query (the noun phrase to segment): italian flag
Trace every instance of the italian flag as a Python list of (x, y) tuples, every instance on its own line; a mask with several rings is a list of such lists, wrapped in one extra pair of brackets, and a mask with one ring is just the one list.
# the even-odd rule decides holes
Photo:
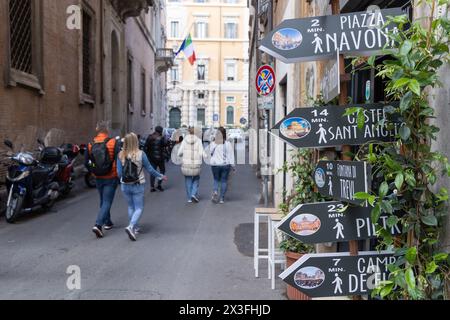
[(185, 56), (189, 61), (191, 65), (195, 65), (194, 64), (196, 60), (196, 56), (193, 43), (192, 40), (190, 33), (188, 36), (183, 42), (179, 50), (176, 54), (177, 55), (181, 52), (183, 51)]

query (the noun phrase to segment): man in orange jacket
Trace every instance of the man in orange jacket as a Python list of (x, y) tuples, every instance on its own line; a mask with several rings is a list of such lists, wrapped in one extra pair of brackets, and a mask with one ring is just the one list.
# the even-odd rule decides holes
[(119, 179), (117, 173), (117, 156), (120, 150), (119, 141), (109, 137), (109, 132), (108, 123), (103, 121), (98, 124), (96, 129), (97, 134), (92, 143), (88, 144), (88, 151), (86, 155), (86, 165), (89, 169), (96, 177), (96, 186), (99, 192), (100, 198), (100, 210), (97, 217), (96, 223), (93, 229), (94, 234), (100, 239), (104, 237), (103, 228), (110, 231), (114, 226), (111, 217), (110, 211), (114, 200), (117, 188), (119, 184)]

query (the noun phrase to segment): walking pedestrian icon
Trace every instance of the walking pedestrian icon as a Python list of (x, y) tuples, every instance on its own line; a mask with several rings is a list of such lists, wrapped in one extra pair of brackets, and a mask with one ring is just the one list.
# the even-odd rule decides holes
[(327, 140), (326, 138), (327, 132), (325, 128), (324, 128), (322, 124), (319, 125), (320, 129), (315, 133), (319, 135), (320, 135), (319, 142), (319, 144), (327, 144)]
[(336, 272), (335, 276), (335, 280), (331, 283), (336, 286), (335, 287), (334, 294), (336, 295), (340, 294), (343, 294), (342, 285), (343, 285), (343, 281)]
[(315, 54), (319, 53), (320, 50), (320, 53), (323, 53), (323, 47), (322, 49), (323, 40), (319, 37), (317, 33), (314, 34), (315, 39), (313, 40), (312, 44), (315, 45)]
[(338, 240), (341, 239), (345, 239), (344, 232), (343, 234), (344, 228), (344, 227), (342, 223), (341, 223), (339, 219), (336, 219), (335, 222), (336, 222), (336, 226), (332, 229), (337, 231), (336, 239)]

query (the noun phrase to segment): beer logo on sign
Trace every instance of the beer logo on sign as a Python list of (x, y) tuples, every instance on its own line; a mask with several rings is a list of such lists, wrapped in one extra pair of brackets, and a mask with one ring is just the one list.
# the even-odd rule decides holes
[(322, 168), (318, 168), (315, 173), (315, 180), (316, 184), (319, 188), (323, 188), (325, 186), (326, 182), (326, 177), (325, 172)]
[(325, 281), (325, 273), (320, 269), (316, 267), (306, 267), (301, 269), (295, 274), (294, 279), (295, 284), (299, 287), (303, 289), (315, 289), (321, 286)]
[(291, 118), (284, 121), (281, 126), (280, 129), (281, 134), (290, 139), (297, 140), (305, 138), (311, 132), (312, 128), (310, 123), (304, 118), (299, 117), (297, 118)]
[(280, 30), (273, 35), (272, 40), (273, 45), (280, 50), (287, 51), (292, 50), (297, 48), (301, 45), (303, 41), (303, 37), (300, 31), (292, 28), (286, 28)]
[(290, 228), (292, 232), (300, 236), (309, 236), (314, 234), (320, 230), (321, 226), (321, 220), (316, 216), (312, 214), (301, 214), (292, 219), (290, 223)]

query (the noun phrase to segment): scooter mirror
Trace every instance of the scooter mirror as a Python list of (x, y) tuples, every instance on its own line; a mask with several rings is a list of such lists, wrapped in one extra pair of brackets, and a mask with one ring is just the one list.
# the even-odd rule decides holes
[(4, 144), (11, 149), (13, 149), (13, 144), (10, 140), (6, 140), (5, 139)]

